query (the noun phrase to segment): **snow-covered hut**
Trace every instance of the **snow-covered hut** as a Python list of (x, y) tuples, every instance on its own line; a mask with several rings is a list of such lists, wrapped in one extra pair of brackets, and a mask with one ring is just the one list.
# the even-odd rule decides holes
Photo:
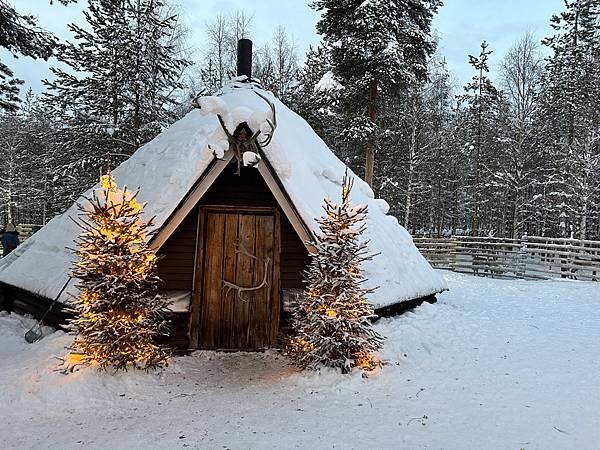
[[(302, 273), (308, 261), (311, 237), (318, 229), (315, 219), (321, 215), (324, 197), (339, 199), (345, 167), (304, 120), (256, 83), (241, 76), (215, 96), (199, 98), (195, 109), (138, 150), (133, 156), (113, 171), (118, 185), (140, 190), (138, 199), (146, 203), (145, 216), (154, 217), (155, 231), (150, 243), (162, 257), (159, 263), (159, 275), (164, 281), (165, 294), (173, 299), (172, 345), (183, 349), (204, 348), (257, 349), (275, 346), (288, 297), (303, 288)], [(68, 279), (74, 258), (69, 248), (80, 231), (70, 218), (76, 216), (78, 208), (74, 205), (63, 214), (55, 218), (6, 258), (0, 260), (0, 292), (5, 308), (40, 316), (58, 299), (45, 319), (58, 325), (66, 319), (65, 309), (76, 292), (75, 281)], [(375, 198), (369, 186), (356, 176), (351, 201), (369, 205), (365, 237), (370, 240), (370, 250), (378, 255), (363, 267), (370, 286), (380, 286), (369, 298), (380, 314), (412, 306), (446, 289), (444, 279), (433, 270), (414, 245), (409, 234), (388, 211), (386, 201)], [(260, 130), (254, 146), (247, 143)]]

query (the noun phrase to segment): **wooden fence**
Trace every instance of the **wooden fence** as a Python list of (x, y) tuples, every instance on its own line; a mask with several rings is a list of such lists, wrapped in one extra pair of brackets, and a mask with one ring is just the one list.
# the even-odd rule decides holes
[[(30, 237), (34, 232), (34, 230), (38, 230), (42, 225), (28, 224), (21, 224), (16, 226), (16, 228), (19, 234), (19, 238), (20, 242), (22, 242)], [(1, 257), (3, 249), (0, 241), (0, 257)]]
[(585, 280), (600, 281), (600, 241), (596, 241), (528, 236), (518, 239), (483, 237), (456, 236), (451, 238), (414, 238), (414, 242), (424, 256), (434, 267), (485, 276), (539, 279), (558, 277)]

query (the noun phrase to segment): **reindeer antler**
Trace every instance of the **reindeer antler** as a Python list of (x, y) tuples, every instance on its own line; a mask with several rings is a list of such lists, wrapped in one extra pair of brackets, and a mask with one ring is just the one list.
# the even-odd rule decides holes
[[(263, 147), (269, 145), (273, 137), (274, 132), (277, 126), (276, 110), (274, 104), (264, 95), (259, 92), (253, 91), (268, 104), (272, 115), (272, 119), (265, 119), (271, 131), (263, 133), (265, 138), (259, 142), (259, 137), (261, 133), (260, 128), (249, 137), (245, 137), (242, 141), (227, 129), (224, 119), (220, 114), (216, 114), (221, 127), (225, 134), (232, 150), (233, 150), (237, 159), (238, 163), (236, 174), (240, 175), (241, 164), (243, 159), (243, 154), (247, 151), (253, 151), (257, 144)], [(201, 109), (198, 99), (205, 92), (202, 91), (192, 99), (191, 103), (194, 108)]]
[[(264, 265), (264, 273), (262, 282), (255, 286), (246, 287), (240, 286), (235, 283), (222, 279), (222, 287), (225, 291), (226, 295), (232, 290), (236, 291), (240, 300), (244, 302), (248, 302), (248, 298), (243, 294), (246, 292), (256, 291), (261, 289), (266, 286), (269, 286), (268, 279), (268, 272), (270, 260), (269, 256), (263, 259)], [(242, 242), (238, 239), (235, 245), (235, 253), (243, 255), (255, 260), (259, 259), (257, 256), (252, 254)]]
[(227, 139), (230, 144), (237, 145), (241, 142), (236, 138), (231, 133), (227, 128), (221, 115), (217, 113), (217, 117), (220, 124), (227, 137)]
[[(263, 147), (268, 146), (271, 141), (273, 137), (274, 132), (277, 126), (276, 112), (274, 104), (265, 96), (259, 92), (255, 91), (256, 94), (266, 102), (269, 106), (271, 110), (272, 114), (272, 120), (266, 120), (271, 129), (269, 133), (265, 133), (265, 138), (262, 142), (258, 141), (262, 148)], [(256, 139), (258, 136), (259, 132), (256, 133)]]
[(203, 95), (206, 90), (207, 89), (203, 89), (196, 95), (192, 98), (191, 103), (193, 107), (197, 109), (201, 109), (201, 107), (199, 103), (198, 104), (198, 99)]

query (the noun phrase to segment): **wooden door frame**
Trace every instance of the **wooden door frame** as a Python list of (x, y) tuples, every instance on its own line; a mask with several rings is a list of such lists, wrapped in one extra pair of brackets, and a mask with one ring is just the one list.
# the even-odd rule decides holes
[(206, 238), (206, 216), (211, 213), (262, 215), (273, 215), (275, 222), (274, 226), (273, 271), (272, 282), (275, 278), (278, 273), (276, 285), (271, 286), (273, 302), (271, 313), (271, 328), (270, 343), (272, 347), (277, 341), (281, 305), (280, 294), (280, 271), (281, 235), (280, 213), (278, 207), (233, 206), (229, 205), (203, 205), (198, 207), (198, 220), (196, 252), (196, 262), (194, 270), (194, 281), (190, 311), (190, 346), (193, 350), (198, 349), (199, 341), (199, 328), (202, 311), (202, 292), (204, 281), (204, 250)]

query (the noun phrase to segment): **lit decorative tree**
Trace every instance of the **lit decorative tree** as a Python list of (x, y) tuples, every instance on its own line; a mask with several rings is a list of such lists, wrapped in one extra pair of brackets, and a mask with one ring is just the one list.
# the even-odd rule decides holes
[(148, 370), (166, 365), (169, 353), (166, 348), (156, 343), (156, 338), (167, 333), (165, 316), (167, 301), (156, 292), (160, 280), (156, 274), (157, 256), (146, 244), (146, 237), (153, 220), (146, 222), (140, 217), (144, 206), (137, 203), (136, 195), (117, 188), (114, 178), (109, 173), (101, 177), (101, 186), (85, 204), (79, 205), (80, 217), (76, 222), (83, 230), (76, 241), (77, 247), (75, 252), (79, 259), (72, 271), (72, 277), (79, 279), (79, 294), (74, 300), (74, 311), (77, 317), (69, 324), (77, 335), (70, 349), (75, 355), (80, 355), (80, 362), (84, 364), (98, 364), (100, 369), (126, 370), (131, 366)]
[(367, 249), (368, 242), (359, 240), (365, 229), (364, 220), (367, 213), (367, 205), (350, 206), (350, 194), (353, 183), (346, 174), (343, 180), (341, 205), (325, 198), (325, 216), (317, 219), (322, 235), (316, 237), (315, 245), (317, 252), (312, 255), (310, 265), (304, 276), (307, 287), (306, 297), (297, 304), (293, 314), (294, 337), (289, 344), (289, 354), (296, 363), (303, 367), (315, 367), (321, 365), (340, 368), (346, 374), (354, 367), (371, 370), (380, 364), (372, 354), (381, 348), (383, 338), (372, 328), (371, 320), (374, 316), (373, 308), (365, 298), (373, 290), (361, 287), (365, 280), (361, 272), (361, 263), (372, 258)]

